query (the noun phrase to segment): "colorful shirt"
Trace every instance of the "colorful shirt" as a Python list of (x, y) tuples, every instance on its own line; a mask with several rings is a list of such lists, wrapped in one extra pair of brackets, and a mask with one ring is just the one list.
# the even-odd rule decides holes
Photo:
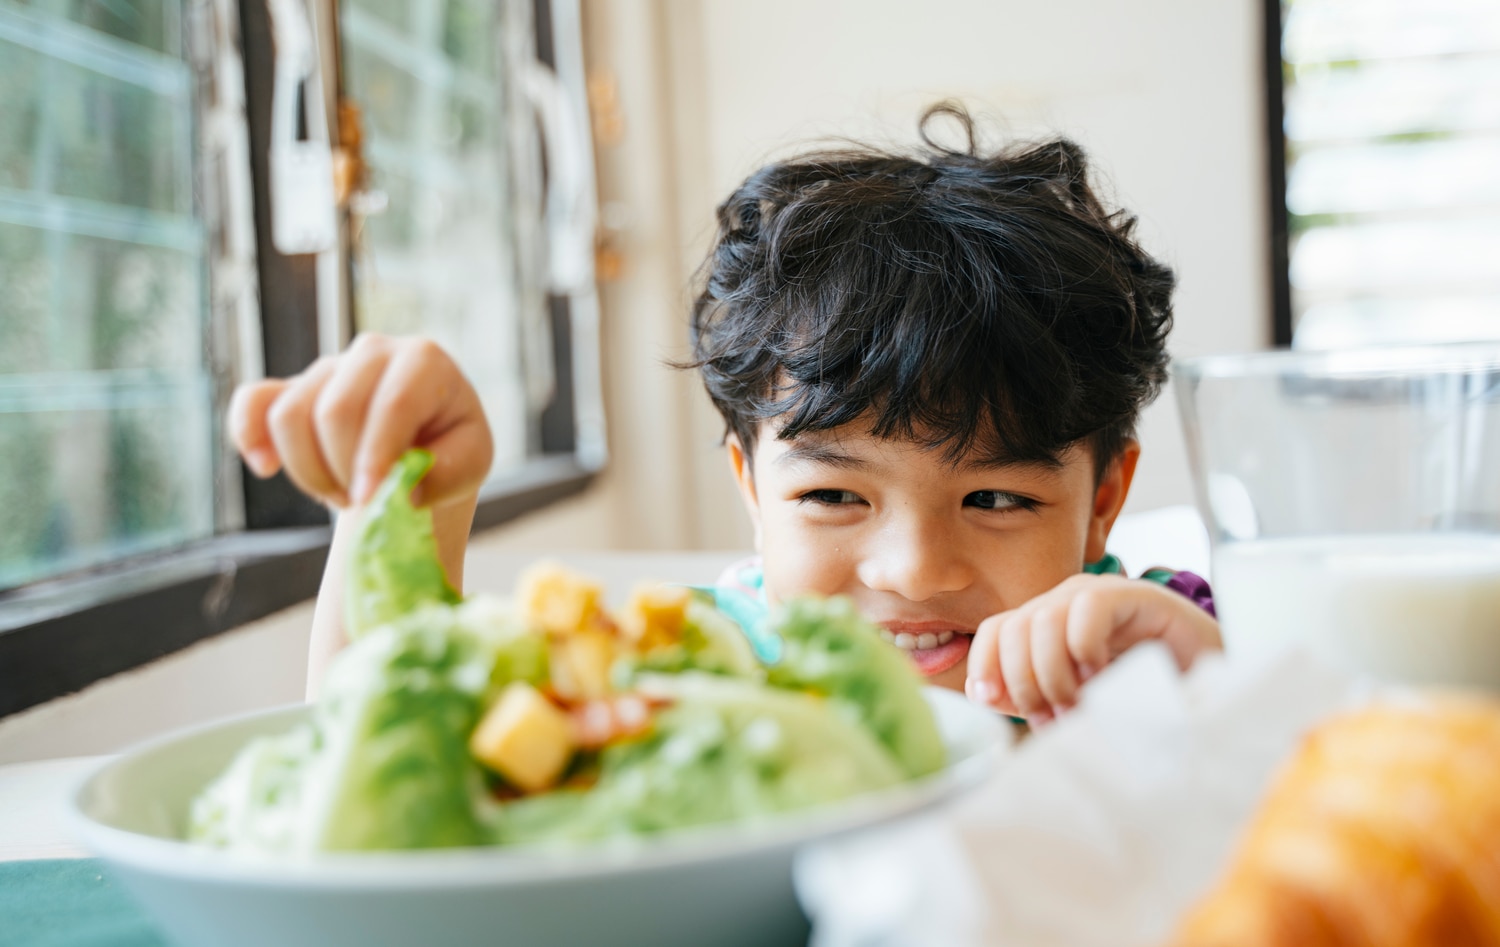
[[(1144, 580), (1156, 582), (1188, 598), (1212, 616), (1216, 617), (1216, 610), (1210, 585), (1207, 580), (1193, 572), (1155, 567), (1145, 571), (1139, 578)], [(1084, 572), (1091, 574), (1124, 574), (1123, 564), (1116, 556), (1106, 553), (1102, 560), (1084, 566)]]
[[(769, 664), (779, 658), (780, 641), (764, 627), (769, 610), (764, 590), (764, 575), (761, 558), (754, 556), (733, 564), (722, 573), (715, 585), (699, 588), (713, 595), (718, 608), (737, 622), (745, 632), (758, 656)], [(1211, 615), (1217, 617), (1211, 589), (1207, 581), (1196, 573), (1152, 567), (1138, 578), (1158, 583), (1188, 598)], [(1123, 564), (1115, 555), (1106, 554), (1102, 559), (1084, 566), (1084, 573), (1125, 575)]]

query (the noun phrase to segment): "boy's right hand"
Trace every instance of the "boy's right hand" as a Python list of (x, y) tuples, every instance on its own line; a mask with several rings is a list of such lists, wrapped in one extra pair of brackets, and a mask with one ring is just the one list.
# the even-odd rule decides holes
[(342, 355), (320, 358), (299, 375), (286, 379), (269, 379), (240, 386), (230, 400), (229, 433), (248, 466), (259, 477), (270, 477), (283, 468), (296, 486), (320, 502), (342, 508), (366, 502), (394, 462), (407, 448), (422, 447), (432, 451), (435, 463), (412, 498), (419, 505), (435, 506), (475, 496), (490, 469), (495, 448), (477, 393), (453, 361), (433, 340), (360, 334)]
[(991, 617), (980, 623), (969, 652), (966, 691), (973, 700), (1035, 724), (1045, 723), (1077, 704), (1083, 684), (1128, 649), (1145, 640), (1159, 640), (1168, 646), (1181, 669), (1186, 670), (1202, 651), (1223, 649), (1218, 621), (1193, 600), (1156, 582), (1113, 575), (1079, 574), (1014, 609)]

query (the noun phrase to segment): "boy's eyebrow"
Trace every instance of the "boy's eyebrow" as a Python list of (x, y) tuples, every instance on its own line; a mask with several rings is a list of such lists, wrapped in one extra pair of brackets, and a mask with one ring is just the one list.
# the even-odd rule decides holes
[(1041, 472), (1049, 472), (1061, 469), (1064, 465), (1059, 459), (1053, 458), (1024, 460), (1003, 456), (992, 456), (966, 461), (957, 466), (966, 469), (985, 471), (1000, 470), (1029, 470)]
[[(845, 452), (831, 444), (808, 441), (800, 441), (793, 444), (774, 461), (778, 466), (784, 464), (811, 463), (824, 465), (841, 469), (864, 470), (871, 466), (869, 461)], [(1054, 471), (1063, 466), (1060, 458), (1032, 460), (1020, 460), (1002, 455), (989, 455), (967, 460), (956, 466), (961, 469), (985, 471), (1029, 469), (1041, 472)]]
[(777, 465), (801, 463), (814, 463), (844, 469), (863, 470), (871, 465), (865, 460), (847, 453), (830, 444), (803, 441), (794, 443), (774, 461)]

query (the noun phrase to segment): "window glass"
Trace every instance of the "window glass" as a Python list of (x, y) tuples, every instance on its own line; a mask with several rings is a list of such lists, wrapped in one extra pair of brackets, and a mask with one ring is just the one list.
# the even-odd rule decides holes
[[(237, 463), (224, 443), (218, 420), (233, 382), (258, 370), (262, 324), (255, 293), (253, 203), (246, 129), (236, 6), (229, 0), (0, 0), (0, 370), (0, 590), (241, 529), (246, 523)], [(553, 397), (552, 357), (544, 294), (537, 125), (512, 78), (532, 54), (532, 0), (345, 0), (339, 5), (344, 92), (362, 111), (370, 185), (354, 202), (352, 265), (357, 329), (434, 336), (454, 355), (480, 392), (497, 440), (496, 474), (513, 470), (539, 449), (539, 412)]]
[(7, 91), (0, 117), (0, 349), (0, 589), (132, 553), (175, 545), (213, 533), (213, 400), (205, 358), (205, 228), (194, 204), (193, 96), (189, 70), (181, 51), (181, 4), (175, 0), (113, 4), (0, 0), (0, 87)]
[(370, 191), (360, 203), (370, 213), (356, 216), (354, 252), (356, 328), (389, 333), (419, 333), (436, 338), (456, 359), (480, 393), (497, 442), (496, 473), (516, 467), (527, 457), (531, 425), (523, 382), (520, 316), (525, 291), (515, 257), (517, 216), (512, 198), (514, 136), (506, 135), (509, 92), (499, 39), (506, 5), (485, 0), (346, 0), (341, 9), (345, 91), (362, 111), (366, 160), (371, 170)]
[(1295, 345), (1318, 348), (1380, 343), (1500, 338), (1500, 191), (1500, 4), (1436, 0), (1419, 4), (1392, 0), (1292, 0), (1284, 4), (1283, 43), (1290, 271)]

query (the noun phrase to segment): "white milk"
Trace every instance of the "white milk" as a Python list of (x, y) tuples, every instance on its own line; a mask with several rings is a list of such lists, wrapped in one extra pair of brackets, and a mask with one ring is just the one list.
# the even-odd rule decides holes
[(1259, 655), (1295, 642), (1336, 661), (1392, 681), (1476, 685), (1500, 691), (1500, 535), (1428, 534), (1296, 538), (1227, 543), (1214, 550), (1214, 595), (1230, 655)]

